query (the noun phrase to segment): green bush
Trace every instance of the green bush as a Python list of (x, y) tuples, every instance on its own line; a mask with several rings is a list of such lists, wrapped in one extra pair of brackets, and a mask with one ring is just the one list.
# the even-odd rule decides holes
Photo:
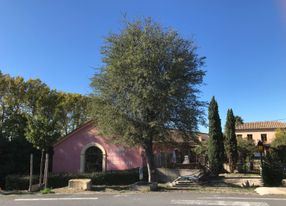
[(262, 169), (262, 177), (264, 186), (280, 186), (282, 185), (283, 175), (283, 168), (282, 163), (279, 158), (279, 157), (275, 151), (271, 151), (271, 153), (267, 154), (267, 155), (263, 164)]
[[(70, 179), (87, 178), (92, 180), (92, 185), (127, 185), (139, 181), (139, 174), (138, 169), (131, 169), (133, 170), (117, 171), (112, 171), (104, 173), (85, 173), (81, 174), (67, 173), (54, 174), (50, 174), (48, 178), (48, 187), (52, 188), (56, 188), (63, 187), (67, 186)], [(28, 189), (29, 185), (29, 177), (27, 176), (7, 175), (5, 181), (5, 185), (7, 190), (23, 190)], [(39, 177), (35, 176), (33, 181), (34, 183), (38, 182), (38, 178)], [(147, 171), (145, 169), (144, 174), (147, 174)]]

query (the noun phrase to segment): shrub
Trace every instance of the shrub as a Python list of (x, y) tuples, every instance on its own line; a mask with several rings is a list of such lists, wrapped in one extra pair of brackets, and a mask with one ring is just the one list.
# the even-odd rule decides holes
[[(29, 186), (29, 176), (10, 175), (9, 175), (5, 177), (5, 189), (8, 190), (27, 190)], [(38, 181), (38, 177), (36, 176), (33, 177), (33, 182), (37, 182)]]
[[(80, 174), (70, 173), (50, 174), (48, 178), (48, 187), (55, 188), (64, 187), (68, 185), (68, 181), (71, 179), (86, 178), (91, 179), (93, 185), (127, 185), (139, 181), (139, 174), (138, 169), (131, 169), (133, 170), (117, 171), (111, 171), (104, 173), (103, 172), (99, 173), (86, 173)], [(10, 175), (6, 177), (5, 184), (7, 190), (23, 190), (28, 189), (29, 185), (29, 176), (24, 176)], [(35, 176), (33, 182), (37, 182), (39, 177)], [(147, 173), (145, 168), (144, 174)], [(145, 180), (147, 176), (145, 175)]]
[(262, 177), (264, 186), (279, 186), (282, 184), (283, 176), (283, 168), (282, 164), (275, 151), (270, 152), (272, 153), (268, 153), (262, 167)]

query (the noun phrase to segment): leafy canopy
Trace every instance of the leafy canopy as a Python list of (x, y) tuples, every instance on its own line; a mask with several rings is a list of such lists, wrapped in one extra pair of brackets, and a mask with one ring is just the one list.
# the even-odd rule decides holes
[(277, 129), (275, 134), (275, 138), (271, 144), (271, 146), (276, 148), (280, 146), (286, 146), (286, 129)]
[(205, 103), (199, 100), (199, 87), (202, 83), (205, 72), (199, 68), (204, 64), (203, 59), (196, 54), (196, 48), (193, 42), (182, 38), (177, 32), (170, 29), (165, 29), (161, 26), (150, 19), (145, 19), (132, 22), (127, 22), (123, 30), (119, 33), (108, 36), (102, 50), (104, 66), (102, 67), (100, 72), (93, 77), (91, 85), (94, 90), (93, 97), (93, 116), (100, 129), (106, 134), (112, 136), (121, 142), (132, 144), (144, 144), (152, 142), (153, 140), (162, 141), (168, 139), (168, 135), (164, 135), (171, 129), (177, 129), (186, 133), (190, 133), (197, 129), (198, 123), (204, 121), (202, 108)]

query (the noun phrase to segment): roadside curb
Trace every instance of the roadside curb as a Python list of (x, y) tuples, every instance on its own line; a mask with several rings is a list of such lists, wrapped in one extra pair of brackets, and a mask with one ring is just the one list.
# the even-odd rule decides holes
[(1, 190), (0, 193), (0, 195), (17, 195), (21, 194), (22, 195), (29, 194), (33, 194), (33, 192), (25, 191), (5, 191)]
[(255, 192), (258, 193), (258, 194), (263, 196), (264, 195), (286, 195), (286, 187), (259, 187), (255, 189)]

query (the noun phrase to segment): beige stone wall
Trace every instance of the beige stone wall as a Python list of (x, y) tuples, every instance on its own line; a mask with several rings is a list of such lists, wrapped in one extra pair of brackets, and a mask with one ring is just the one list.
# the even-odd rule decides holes
[(267, 142), (264, 143), (269, 144), (275, 139), (275, 129), (269, 129), (267, 130), (247, 130), (241, 131), (243, 130), (237, 131), (236, 130), (236, 135), (242, 135), (243, 138), (247, 138), (248, 133), (249, 134), (252, 134), (253, 139), (255, 142), (256, 145), (258, 141), (261, 140), (261, 134), (266, 134), (267, 136)]

